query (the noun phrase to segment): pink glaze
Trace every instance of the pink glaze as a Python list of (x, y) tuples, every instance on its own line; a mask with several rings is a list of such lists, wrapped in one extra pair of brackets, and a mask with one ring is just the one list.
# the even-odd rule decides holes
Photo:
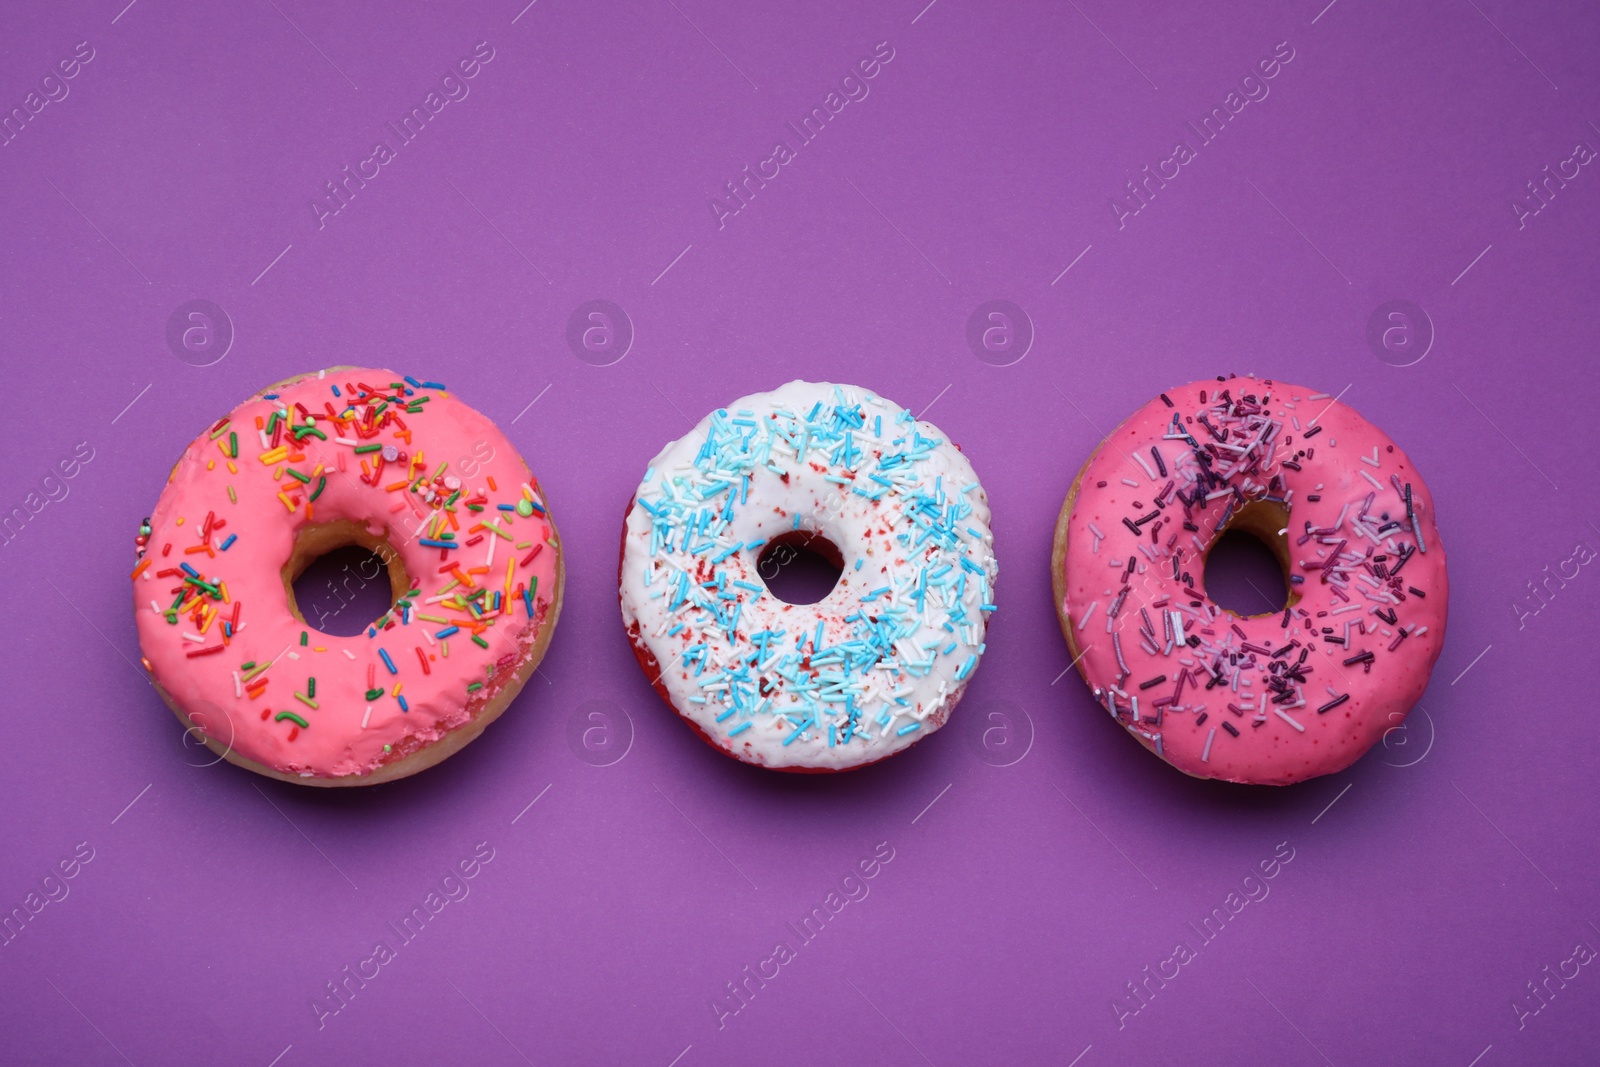
[[(1431, 496), (1406, 455), (1390, 438), (1334, 397), (1272, 380), (1231, 378), (1191, 383), (1152, 400), (1118, 427), (1094, 453), (1084, 471), (1070, 516), (1064, 564), (1065, 609), (1084, 675), (1101, 705), (1143, 745), (1189, 775), (1249, 783), (1286, 785), (1349, 766), (1403, 718), (1423, 693), (1444, 638), (1448, 596), (1445, 556), (1436, 528)], [(1294, 581), (1288, 612), (1241, 618), (1219, 608), (1203, 593), (1204, 556), (1219, 535), (1226, 511), (1263, 498), (1283, 500), (1289, 509), (1287, 544)], [(1205, 448), (1220, 479), (1198, 494), (1196, 447)], [(1418, 532), (1408, 518), (1403, 488), (1409, 483)], [(1175, 414), (1189, 440), (1172, 438)], [(1180, 612), (1183, 642), (1168, 628)], [(1151, 448), (1158, 449), (1167, 473), (1161, 474)]]
[[(538, 486), (518, 452), (489, 420), (439, 388), (412, 387), (388, 369), (351, 369), (310, 376), (252, 398), (197, 437), (180, 458), (150, 520), (151, 532), (132, 586), (143, 658), (152, 677), (210, 738), (277, 772), (307, 777), (363, 775), (426, 746), (472, 719), (532, 652), (556, 596), (558, 544)], [(359, 522), (398, 552), (418, 593), (409, 609), (393, 608), (380, 627), (347, 638), (322, 633), (292, 616), (281, 576), (301, 527), (340, 520)], [(306, 433), (297, 450), (273, 462), (260, 430), (275, 410), (288, 410), (295, 427), (312, 423), (327, 439)], [(219, 601), (192, 584), (178, 616), (167, 613), (185, 580), (184, 562), (227, 596)], [(455, 594), (483, 587), (503, 602), (477, 618)], [(408, 393), (367, 424), (363, 383), (391, 396)], [(372, 444), (393, 446), (403, 455), (366, 474), (384, 453), (355, 451)], [(421, 540), (441, 540), (452, 532), (459, 549), (427, 548)], [(443, 505), (457, 486), (462, 496), (443, 510), (426, 502), (431, 490)], [(445, 568), (453, 563), (474, 583), (470, 589)], [(509, 534), (509, 539), (478, 526), (487, 519)], [(522, 501), (528, 514), (498, 509)], [(369, 669), (380, 694), (368, 699)], [(253, 699), (251, 685), (265, 678), (268, 684)], [(360, 423), (335, 418), (358, 410)], [(239, 457), (227, 453), (236, 432)], [(482, 512), (466, 506), (482, 497)], [(289, 469), (311, 477), (302, 484)], [(286, 425), (280, 441), (294, 441)]]

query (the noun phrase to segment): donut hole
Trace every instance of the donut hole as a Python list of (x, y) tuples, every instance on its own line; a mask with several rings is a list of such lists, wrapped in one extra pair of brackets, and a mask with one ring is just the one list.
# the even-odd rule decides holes
[(757, 571), (770, 593), (785, 603), (799, 605), (815, 604), (826, 598), (836, 585), (843, 571), (843, 559), (837, 547), (821, 534), (807, 531), (793, 531), (774, 538), (764, 546), (757, 560)]
[(295, 550), (283, 573), (291, 613), (310, 628), (335, 637), (357, 636), (388, 611), (409, 588), (409, 578), (397, 554), (384, 538), (370, 534), (359, 524), (340, 522), (303, 527), (297, 536)]
[(1286, 528), (1288, 513), (1280, 505), (1256, 500), (1239, 509), (1214, 539), (1205, 556), (1202, 580), (1206, 594), (1213, 603), (1230, 614), (1244, 618), (1275, 614), (1294, 604), (1299, 598), (1297, 593), (1291, 593), (1288, 541), (1280, 531)]

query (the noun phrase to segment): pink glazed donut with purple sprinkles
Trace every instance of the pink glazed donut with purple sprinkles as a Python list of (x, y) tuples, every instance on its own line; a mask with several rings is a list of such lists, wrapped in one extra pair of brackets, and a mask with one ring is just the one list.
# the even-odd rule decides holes
[[(1170, 389), (1134, 413), (1101, 443), (1075, 479), (1058, 518), (1051, 566), (1057, 612), (1072, 655), (1101, 708), (1142, 745), (1189, 776), (1282, 786), (1345, 769), (1404, 718), (1423, 693), (1444, 639), (1449, 592), (1445, 556), (1435, 523), (1433, 498), (1409, 458), (1392, 439), (1334, 396), (1269, 379), (1228, 376)], [(1285, 573), (1288, 602), (1280, 611), (1243, 617), (1219, 608), (1204, 591), (1204, 565), (1211, 548), (1230, 529), (1251, 533), (1273, 550)]]

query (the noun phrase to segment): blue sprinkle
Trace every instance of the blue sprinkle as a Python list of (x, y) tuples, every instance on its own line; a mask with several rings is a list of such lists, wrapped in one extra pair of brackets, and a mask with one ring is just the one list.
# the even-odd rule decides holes
[(408, 713), (409, 710), (407, 702), (404, 695), (397, 695), (397, 700), (403, 713)]
[(380, 648), (379, 655), (389, 671), (393, 675), (397, 675), (398, 671), (387, 652)]
[(738, 735), (748, 729), (753, 725), (752, 721), (746, 720), (736, 727), (729, 731), (728, 736), (733, 737)]
[(226, 539), (219, 547), (221, 551), (225, 551), (235, 542), (237, 535), (235, 534), (230, 534)]
[(914, 721), (897, 729), (896, 732), (897, 736), (904, 736), (919, 729), (922, 724), (919, 722)]
[(789, 737), (784, 740), (783, 746), (786, 747), (799, 737), (807, 728), (815, 724), (815, 716), (810, 714), (796, 729)]

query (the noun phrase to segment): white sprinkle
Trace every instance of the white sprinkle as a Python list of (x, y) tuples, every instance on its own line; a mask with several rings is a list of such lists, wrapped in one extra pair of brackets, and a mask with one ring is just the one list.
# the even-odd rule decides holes
[(1097, 607), (1098, 599), (1091, 602), (1078, 624), (1080, 630), (1084, 628)]
[(1132, 458), (1140, 465), (1150, 479), (1154, 480), (1156, 477), (1155, 471), (1138, 451), (1131, 454)]
[(1140, 487), (1140, 483), (1134, 480), (1127, 478), (1121, 478), (1122, 483), (1131, 487), (1136, 488)]
[(354, 661), (356, 658), (352, 652), (348, 649), (343, 649), (344, 654), (351, 660)]
[(1216, 733), (1216, 727), (1210, 729), (1202, 754), (1202, 762), (1209, 762), (1209, 755)]
[(1275, 707), (1271, 710), (1281, 718), (1288, 723), (1298, 731), (1303, 733), (1305, 729), (1304, 726), (1288, 715), (1280, 708)]
[[(1358, 472), (1375, 487), (1381, 491), (1386, 488), (1369, 473), (1363, 469)], [(1364, 459), (1367, 457), (1361, 457)]]
[(361, 725), (361, 729), (366, 729), (367, 728), (372, 708), (370, 704), (366, 706)]
[(235, 670), (231, 672), (235, 687), (235, 692), (236, 698), (242, 697), (243, 690), (239, 672)]

